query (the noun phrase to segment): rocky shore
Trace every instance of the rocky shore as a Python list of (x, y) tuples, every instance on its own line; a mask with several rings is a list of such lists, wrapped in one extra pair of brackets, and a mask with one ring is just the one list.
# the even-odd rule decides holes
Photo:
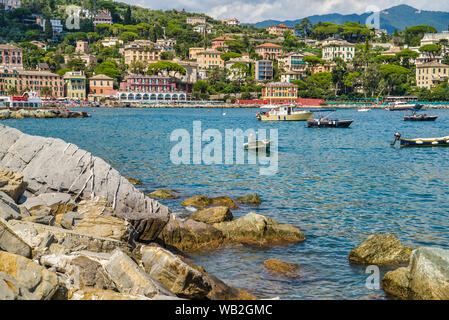
[(0, 109), (0, 120), (11, 119), (37, 118), (84, 118), (89, 117), (88, 112), (76, 111), (68, 111), (63, 109), (55, 108), (38, 109), (34, 108), (26, 108), (22, 109), (12, 108), (6, 109)]
[[(235, 220), (230, 209), (238, 208), (238, 201), (226, 197), (202, 198), (206, 202), (194, 215), (185, 220), (176, 218), (168, 208), (144, 194), (103, 160), (76, 146), (58, 139), (26, 135), (16, 129), (0, 125), (0, 299), (257, 299), (253, 295), (241, 289), (231, 287), (212, 275), (208, 274), (204, 268), (189, 263), (187, 253), (203, 249), (219, 249), (223, 244), (244, 243), (261, 246), (279, 245), (304, 241), (305, 237), (298, 228), (290, 225), (279, 224), (274, 220), (252, 212)], [(239, 200), (259, 203), (260, 198), (253, 195)]]

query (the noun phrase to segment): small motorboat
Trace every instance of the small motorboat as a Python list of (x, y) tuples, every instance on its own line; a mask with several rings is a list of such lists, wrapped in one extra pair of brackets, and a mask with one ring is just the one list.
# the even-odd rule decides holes
[(417, 115), (416, 113), (411, 114), (413, 115), (404, 116), (404, 121), (434, 121), (439, 117), (437, 116), (429, 116), (426, 114)]
[(400, 147), (426, 147), (445, 146), (449, 146), (449, 136), (434, 138), (424, 138), (404, 139), (402, 138), (400, 133), (394, 133), (395, 139), (391, 144), (393, 147), (397, 141), (400, 141)]
[[(354, 120), (347, 120), (329, 119), (327, 115), (324, 115), (317, 119), (309, 119), (307, 122), (307, 126), (310, 128), (347, 128), (351, 125)], [(331, 113), (337, 111), (334, 109), (326, 110), (322, 109), (324, 110), (318, 110), (314, 112), (327, 112)]]
[(421, 104), (404, 102), (402, 101), (397, 101), (397, 102), (390, 103), (387, 107), (386, 110), (391, 111), (400, 111), (415, 110), (419, 110), (424, 106)]
[(367, 107), (363, 107), (361, 108), (360, 108), (356, 111), (361, 112), (367, 112), (373, 110)]
[(272, 110), (265, 112), (257, 113), (256, 116), (258, 120), (263, 121), (305, 121), (312, 118), (313, 113), (306, 110), (294, 110), (294, 106), (290, 105), (282, 106), (269, 105), (267, 106), (262, 106), (263, 109), (269, 108)]
[(268, 139), (264, 139), (266, 140), (254, 140), (244, 144), (244, 149), (247, 150), (251, 150), (255, 151), (262, 150), (269, 150), (270, 148), (271, 141)]

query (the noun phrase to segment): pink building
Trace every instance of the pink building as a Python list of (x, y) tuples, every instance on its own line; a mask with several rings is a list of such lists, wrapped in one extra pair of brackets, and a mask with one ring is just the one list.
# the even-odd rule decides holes
[(23, 69), (23, 58), (22, 49), (19, 48), (15, 46), (9, 45), (2, 45), (4, 44), (0, 45), (0, 68), (11, 69)]
[(78, 40), (76, 44), (76, 47), (75, 52), (78, 53), (88, 53), (89, 49), (89, 46), (87, 41)]
[(156, 93), (161, 92), (171, 92), (176, 91), (176, 85), (170, 77), (159, 76), (153, 75), (130, 75), (125, 78), (125, 82), (120, 83), (120, 91), (125, 92), (152, 92)]
[(236, 40), (227, 36), (221, 36), (212, 40), (212, 49), (216, 49), (220, 47), (223, 48), (227, 48), (226, 40), (227, 41), (234, 41)]

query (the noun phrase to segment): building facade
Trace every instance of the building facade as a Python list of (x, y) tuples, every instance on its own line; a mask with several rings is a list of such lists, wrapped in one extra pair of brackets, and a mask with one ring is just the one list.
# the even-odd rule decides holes
[(232, 38), (227, 36), (219, 36), (221, 37), (214, 38), (212, 41), (212, 49), (223, 48), (227, 48), (228, 46), (226, 43), (226, 41), (234, 41), (236, 40)]
[(282, 52), (282, 46), (270, 43), (266, 43), (256, 46), (255, 51), (256, 53), (264, 59), (272, 60), (276, 59), (276, 61), (281, 54)]
[(141, 61), (139, 62), (149, 63), (161, 60), (161, 55), (162, 51), (160, 47), (157, 46), (152, 42), (148, 40), (137, 40), (127, 45), (123, 48), (123, 52), (125, 63), (129, 66), (132, 62)]
[(94, 25), (97, 26), (98, 24), (102, 24), (113, 25), (113, 20), (111, 14), (108, 10), (103, 10), (95, 15), (93, 21)]
[(187, 97), (186, 93), (178, 90), (177, 89), (175, 81), (169, 76), (150, 75), (130, 75), (125, 78), (125, 82), (120, 83), (120, 91), (116, 94), (120, 101), (126, 102), (147, 103), (153, 103), (163, 101), (185, 101)]
[(266, 29), (269, 34), (281, 36), (286, 32), (288, 32), (292, 34), (293, 35), (295, 35), (295, 31), (294, 27), (288, 27), (288, 26), (284, 24), (280, 24), (276, 26), (270, 26), (266, 28)]
[(286, 71), (292, 71), (305, 72), (307, 67), (307, 64), (302, 60), (303, 56), (301, 53), (296, 52), (292, 52), (281, 56), (279, 59), (279, 66), (285, 70)]
[(56, 74), (47, 71), (27, 70), (16, 70), (0, 69), (0, 92), (5, 95), (11, 87), (15, 87), (19, 93), (25, 91), (36, 91), (39, 95), (43, 87), (47, 87), (51, 89), (53, 97), (64, 97), (64, 85), (62, 77)]
[(114, 79), (103, 74), (99, 74), (101, 75), (96, 75), (90, 78), (89, 80), (89, 84), (90, 94), (107, 96), (112, 94), (110, 93), (114, 91), (113, 87)]
[(222, 23), (232, 26), (238, 26), (240, 25), (240, 21), (238, 19), (234, 18), (232, 19), (225, 19), (221, 20)]
[(0, 5), (2, 5), (3, 9), (6, 10), (11, 10), (19, 8), (21, 8), (22, 2), (21, 0), (0, 0)]
[(23, 69), (23, 54), (22, 49), (15, 46), (9, 45), (2, 45), (4, 44), (0, 45), (0, 68), (15, 69)]
[(271, 82), (273, 83), (268, 83), (263, 86), (262, 91), (262, 99), (265, 101), (270, 101), (273, 103), (289, 101), (296, 100), (298, 92), (298, 87), (294, 84), (283, 82)]
[(83, 53), (88, 53), (89, 49), (89, 45), (87, 41), (78, 40), (76, 43), (75, 51), (76, 53), (80, 53), (85, 54)]
[(423, 64), (416, 66), (416, 83), (419, 88), (425, 88), (430, 89), (441, 83), (448, 81), (449, 75), (449, 66), (438, 62), (431, 62)]
[(201, 47), (191, 47), (193, 48), (189, 48), (189, 59), (192, 60), (196, 60), (197, 58), (197, 54), (200, 52), (205, 51), (205, 49)]
[(123, 41), (118, 39), (119, 38), (111, 37), (105, 37), (101, 42), (102, 46), (105, 47), (113, 47), (117, 45), (122, 45), (123, 43)]
[(225, 67), (227, 71), (227, 79), (231, 81), (239, 80), (243, 80), (251, 75), (251, 67), (255, 61), (246, 56), (236, 58), (232, 58), (225, 62)]
[(204, 17), (187, 17), (187, 21), (186, 19), (187, 24), (193, 25), (198, 24), (206, 24), (206, 18)]
[(65, 85), (65, 96), (68, 98), (82, 99), (86, 99), (86, 77), (83, 71), (69, 71), (63, 77)]
[(355, 54), (355, 45), (346, 41), (342, 40), (328, 40), (323, 43), (322, 49), (322, 56), (324, 60), (331, 61), (335, 58), (338, 57), (342, 59), (346, 62), (350, 61), (354, 58)]
[(213, 32), (213, 30), (212, 25), (206, 24), (201, 24), (194, 26), (193, 29), (195, 32), (203, 34), (209, 34)]
[(197, 53), (197, 58), (198, 66), (201, 68), (206, 69), (214, 67), (224, 68), (224, 62), (221, 58), (221, 56), (222, 52), (214, 50), (205, 50), (207, 51), (202, 51)]
[(272, 80), (273, 76), (273, 62), (270, 60), (257, 60), (254, 67), (255, 73), (255, 80), (258, 81), (268, 81)]

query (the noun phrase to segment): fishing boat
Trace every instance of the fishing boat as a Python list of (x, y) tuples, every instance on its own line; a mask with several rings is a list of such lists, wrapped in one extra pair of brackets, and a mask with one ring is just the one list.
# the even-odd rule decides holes
[(393, 147), (398, 140), (400, 143), (400, 147), (428, 147), (445, 146), (449, 146), (449, 136), (434, 138), (422, 138), (406, 139), (402, 138), (400, 133), (394, 133), (395, 139), (391, 144)]
[(249, 142), (244, 144), (244, 149), (247, 150), (251, 150), (255, 151), (262, 150), (269, 150), (270, 148), (271, 141), (268, 139), (264, 139), (266, 140), (259, 140), (249, 141)]
[(263, 109), (270, 108), (270, 111), (257, 113), (256, 118), (261, 121), (306, 121), (312, 118), (313, 112), (305, 110), (295, 110), (293, 105), (279, 106), (270, 105), (268, 106), (262, 106)]
[(387, 106), (386, 110), (391, 111), (400, 111), (415, 110), (419, 110), (424, 106), (421, 104), (413, 103), (402, 101), (398, 101), (391, 103)]
[(327, 112), (329, 113), (325, 115), (321, 116), (317, 119), (309, 119), (307, 122), (307, 126), (310, 128), (347, 128), (351, 125), (354, 120), (346, 120), (330, 119), (328, 118), (328, 114), (333, 112), (337, 111), (334, 109), (322, 109), (315, 112)]
[(437, 116), (429, 116), (426, 114), (416, 115), (418, 114), (414, 113), (411, 115), (404, 116), (404, 121), (434, 121), (439, 117)]

